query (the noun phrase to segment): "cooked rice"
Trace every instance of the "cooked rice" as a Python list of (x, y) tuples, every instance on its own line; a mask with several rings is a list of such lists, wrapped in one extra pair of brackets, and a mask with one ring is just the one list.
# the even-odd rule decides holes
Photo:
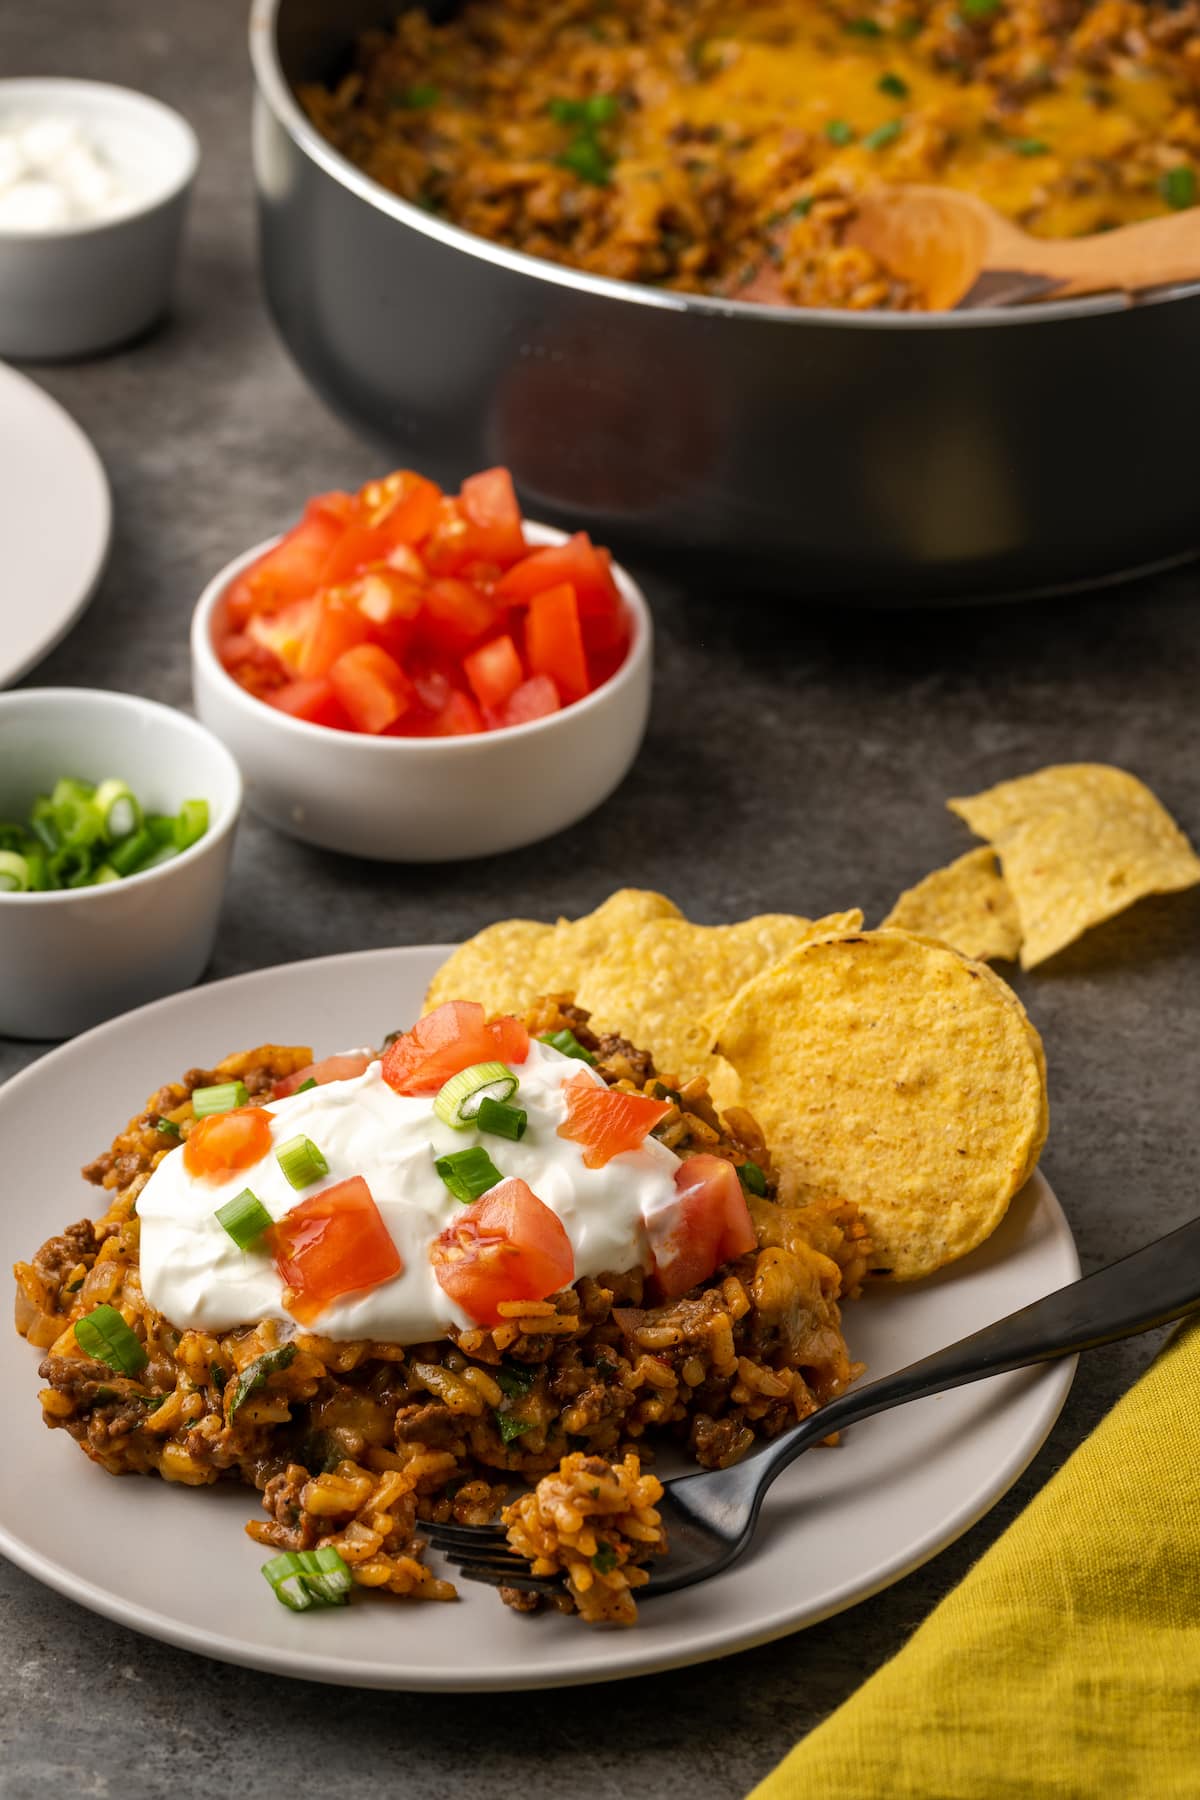
[[(421, 1519), (478, 1524), (492, 1520), (511, 1488), (546, 1476), (574, 1452), (627, 1468), (630, 1455), (650, 1457), (654, 1439), (678, 1441), (704, 1467), (721, 1467), (818, 1409), (858, 1374), (841, 1333), (839, 1300), (857, 1292), (868, 1265), (871, 1244), (855, 1208), (835, 1203), (800, 1208), (778, 1202), (770, 1159), (754, 1120), (736, 1108), (719, 1117), (701, 1081), (686, 1084), (656, 1133), (681, 1156), (705, 1149), (763, 1167), (770, 1197), (749, 1200), (761, 1246), (672, 1303), (648, 1304), (641, 1269), (581, 1280), (545, 1301), (506, 1304), (501, 1323), (419, 1346), (330, 1339), (271, 1320), (224, 1333), (178, 1329), (148, 1304), (139, 1281), (137, 1196), (170, 1146), (156, 1126), (165, 1117), (189, 1135), (193, 1089), (238, 1077), (258, 1099), (312, 1059), (309, 1048), (265, 1045), (161, 1088), (85, 1172), (109, 1202), (99, 1219), (78, 1221), (17, 1267), (16, 1327), (43, 1355), (41, 1401), (47, 1425), (70, 1433), (90, 1458), (112, 1473), (151, 1473), (193, 1487), (235, 1480), (260, 1491), (267, 1518), (247, 1525), (251, 1537), (279, 1549), (338, 1548), (358, 1584), (417, 1599), (452, 1599), (455, 1590), (422, 1561)], [(538, 1001), (526, 1017), (531, 1033), (572, 1028), (610, 1084), (652, 1092), (659, 1086), (650, 1058), (622, 1039), (598, 1036), (565, 996)], [(132, 1380), (81, 1353), (72, 1325), (103, 1302), (116, 1306), (149, 1353), (143, 1374)], [(256, 1359), (288, 1342), (296, 1347), (290, 1364), (271, 1373), (228, 1420), (237, 1379)]]
[(401, 11), (393, 31), (365, 33), (353, 68), (331, 89), (306, 85), (300, 97), (319, 129), (348, 158), (389, 189), (491, 240), (600, 275), (690, 291), (806, 306), (911, 309), (924, 300), (843, 236), (858, 191), (875, 182), (943, 182), (978, 194), (1039, 235), (1069, 238), (1192, 204), (1200, 159), (1200, 0), (1002, 0), (970, 10), (956, 0), (473, 0), (437, 25), (418, 4)]

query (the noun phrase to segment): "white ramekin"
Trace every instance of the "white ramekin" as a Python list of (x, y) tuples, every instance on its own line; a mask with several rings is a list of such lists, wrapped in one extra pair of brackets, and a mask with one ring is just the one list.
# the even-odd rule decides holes
[[(267, 540), (230, 563), (206, 586), (193, 615), (191, 641), (194, 695), (198, 717), (229, 746), (242, 769), (249, 807), (281, 831), (323, 848), (379, 860), (422, 863), (476, 858), (514, 849), (551, 836), (592, 812), (627, 774), (644, 737), (650, 702), (653, 633), (649, 607), (638, 585), (617, 565), (613, 572), (632, 619), (632, 636), (627, 658), (610, 679), (583, 699), (537, 721), (478, 734), (443, 738), (370, 737), (300, 722), (247, 693), (225, 670), (214, 651), (214, 630), (227, 589), (275, 540)], [(567, 534), (526, 521), (526, 536), (533, 545), (560, 544)]]
[(222, 744), (193, 719), (168, 707), (126, 693), (50, 687), (0, 694), (0, 818), (24, 819), (33, 800), (65, 775), (95, 782), (112, 775), (125, 779), (147, 811), (176, 812), (186, 799), (203, 798), (209, 803), (209, 828), (196, 844), (153, 870), (96, 887), (30, 894), (0, 894), (0, 1034), (24, 1038), (58, 1038), (73, 1035), (116, 1014), (193, 984), (209, 960), (215, 938), (243, 788), (235, 761)]
[(44, 231), (0, 229), (0, 356), (15, 359), (62, 359), (98, 353), (131, 339), (154, 323), (168, 304), (185, 213), (200, 153), (195, 135), (182, 116), (147, 95), (113, 85), (85, 80), (33, 78), (0, 80), (0, 128), (29, 115), (50, 114), (73, 118), (87, 130), (134, 196), (130, 204), (106, 218)]

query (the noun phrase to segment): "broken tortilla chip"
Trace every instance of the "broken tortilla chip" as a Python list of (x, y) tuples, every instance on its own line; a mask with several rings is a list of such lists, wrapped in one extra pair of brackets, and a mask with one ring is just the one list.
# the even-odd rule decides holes
[(991, 847), (970, 851), (944, 867), (935, 870), (900, 895), (881, 928), (902, 928), (938, 939), (976, 960), (1016, 960), (1021, 946), (1021, 932), (1016, 908)]
[(979, 836), (987, 838), (997, 850), (1021, 926), (1021, 966), (1031, 969), (1059, 952), (1092, 927), (1112, 917), (1145, 896), (1182, 890), (1200, 883), (1200, 863), (1189, 842), (1151, 791), (1129, 772), (1104, 764), (1066, 764), (1053, 766), (970, 797), (953, 799), (947, 804)]

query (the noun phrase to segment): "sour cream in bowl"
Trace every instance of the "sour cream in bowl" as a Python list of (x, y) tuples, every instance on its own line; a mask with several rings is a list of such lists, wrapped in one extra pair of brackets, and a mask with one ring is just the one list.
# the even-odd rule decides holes
[(71, 79), (0, 80), (0, 357), (54, 359), (96, 354), (137, 336), (160, 316), (168, 303), (183, 222), (198, 161), (198, 144), (190, 127), (178, 114), (149, 96), (109, 84)]

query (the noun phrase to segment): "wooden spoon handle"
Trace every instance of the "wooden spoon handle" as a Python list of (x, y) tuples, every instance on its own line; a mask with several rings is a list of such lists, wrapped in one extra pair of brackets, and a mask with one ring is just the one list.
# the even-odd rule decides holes
[(995, 234), (986, 258), (987, 271), (1022, 271), (1055, 279), (1057, 284), (1050, 299), (1110, 291), (1135, 292), (1170, 284), (1200, 280), (1200, 207), (1079, 239), (1059, 240), (1035, 239), (1026, 234), (1007, 231)]

